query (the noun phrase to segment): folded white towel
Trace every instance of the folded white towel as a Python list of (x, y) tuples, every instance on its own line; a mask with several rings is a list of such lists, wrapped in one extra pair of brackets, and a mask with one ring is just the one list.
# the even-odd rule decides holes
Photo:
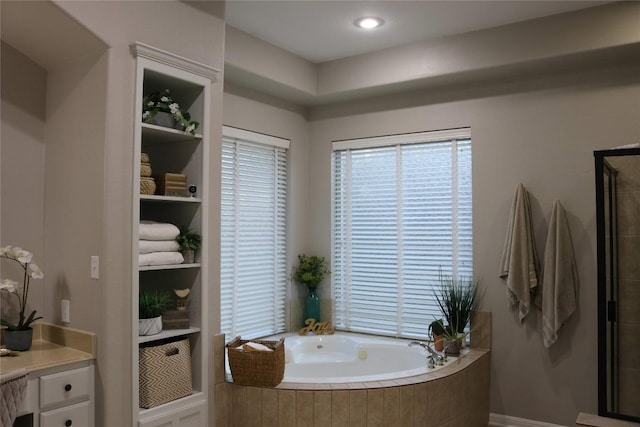
[(184, 260), (183, 255), (179, 252), (153, 252), (151, 253), (143, 254), (139, 254), (139, 266), (166, 265), (181, 264)]
[(517, 188), (511, 208), (500, 268), (499, 276), (506, 279), (507, 296), (510, 305), (519, 303), (519, 317), (521, 321), (525, 318), (529, 311), (531, 300), (531, 295), (538, 285), (538, 276), (539, 264), (536, 251), (531, 220), (531, 211), (528, 192), (520, 182)]
[(139, 227), (139, 240), (162, 240), (169, 241), (174, 240), (181, 233), (178, 227), (169, 223), (162, 223), (151, 221), (141, 221)]
[(269, 351), (269, 352), (273, 351), (272, 349), (260, 343), (250, 342), (246, 342), (242, 347), (243, 350), (250, 351)]
[(564, 209), (559, 201), (555, 201), (553, 205), (545, 249), (544, 260), (544, 270), (542, 278), (541, 295), (537, 303), (541, 306), (542, 312), (543, 340), (545, 347), (549, 348), (558, 338), (557, 334), (562, 325), (576, 309), (576, 299), (579, 282), (573, 247), (568, 223)]
[(171, 241), (165, 240), (139, 240), (139, 253), (144, 254), (154, 252), (176, 252), (180, 250), (180, 246), (175, 240)]

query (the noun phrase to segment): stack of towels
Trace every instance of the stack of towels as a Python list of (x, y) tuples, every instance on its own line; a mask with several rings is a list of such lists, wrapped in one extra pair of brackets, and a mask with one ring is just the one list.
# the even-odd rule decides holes
[(180, 247), (175, 239), (180, 233), (179, 228), (173, 224), (150, 221), (141, 221), (139, 227), (139, 266), (164, 265), (181, 264), (184, 260), (183, 256), (179, 251)]

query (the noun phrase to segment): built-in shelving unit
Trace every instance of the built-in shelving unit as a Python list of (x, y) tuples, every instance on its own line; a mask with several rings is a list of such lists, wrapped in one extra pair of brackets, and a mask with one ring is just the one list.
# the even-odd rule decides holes
[[(218, 73), (215, 69), (137, 42), (130, 47), (137, 66), (135, 102), (134, 169), (133, 189), (134, 196), (132, 245), (134, 272), (132, 276), (132, 358), (134, 409), (132, 426), (178, 426), (184, 424), (206, 426), (208, 406), (208, 358), (208, 326), (207, 312), (208, 258), (207, 254), (209, 159), (210, 87)], [(149, 346), (181, 338), (189, 338), (193, 394), (147, 409), (139, 408), (139, 367), (138, 350), (141, 345)], [(195, 263), (145, 266), (138, 266), (139, 221), (153, 221), (173, 224), (179, 227), (188, 227), (202, 235), (203, 245)], [(173, 289), (190, 289), (188, 310), (189, 326), (183, 329), (165, 329), (159, 334), (148, 336), (138, 336), (138, 298), (141, 290), (159, 290), (173, 295)], [(143, 123), (142, 116), (143, 99), (147, 94), (168, 89), (182, 111), (188, 111), (193, 119), (200, 123), (195, 134), (153, 124)], [(186, 174), (188, 185), (195, 185), (198, 191), (192, 196), (140, 195), (140, 169), (141, 153), (148, 154), (154, 176), (165, 173)]]

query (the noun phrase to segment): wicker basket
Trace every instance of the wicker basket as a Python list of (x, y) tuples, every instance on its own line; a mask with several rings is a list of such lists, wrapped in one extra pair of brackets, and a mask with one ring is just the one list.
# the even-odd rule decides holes
[(139, 407), (144, 408), (151, 408), (188, 395), (192, 394), (191, 367), (191, 361), (189, 339), (153, 346), (139, 348)]
[[(234, 384), (242, 385), (268, 387), (275, 387), (281, 382), (284, 375), (284, 337), (277, 341), (249, 340), (243, 340), (239, 336), (227, 344), (228, 352), (228, 358)], [(270, 348), (275, 351), (270, 352), (266, 351), (248, 351), (241, 349), (246, 342), (253, 342), (262, 344)]]
[(145, 195), (151, 195), (155, 194), (156, 186), (154, 178), (146, 177), (141, 177), (140, 180), (140, 194)]
[(141, 162), (140, 169), (140, 176), (143, 177), (149, 177), (152, 175), (152, 171), (150, 163), (146, 162)]
[(149, 155), (146, 153), (141, 153), (141, 162), (144, 163), (149, 163), (150, 161)]

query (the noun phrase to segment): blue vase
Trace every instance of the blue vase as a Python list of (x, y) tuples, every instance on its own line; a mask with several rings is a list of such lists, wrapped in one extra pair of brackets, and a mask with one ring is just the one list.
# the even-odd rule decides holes
[(316, 323), (320, 321), (320, 300), (318, 295), (316, 289), (309, 289), (308, 294), (304, 302), (303, 313), (303, 325), (306, 320), (311, 318), (315, 319)]

